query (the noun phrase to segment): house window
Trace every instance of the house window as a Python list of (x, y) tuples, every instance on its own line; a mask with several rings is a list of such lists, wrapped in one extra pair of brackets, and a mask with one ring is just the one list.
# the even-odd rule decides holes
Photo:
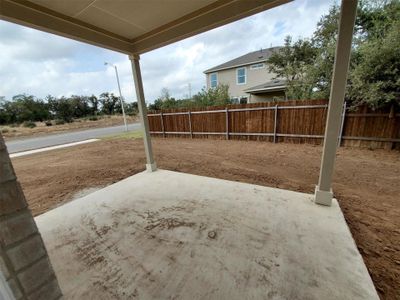
[(246, 68), (238, 68), (237, 70), (236, 68), (237, 79), (237, 83), (238, 85), (245, 84), (246, 84)]
[(256, 63), (258, 64), (254, 64), (250, 66), (250, 69), (253, 70), (261, 69), (265, 67), (265, 63)]
[(246, 97), (240, 97), (239, 103), (242, 104), (247, 104), (248, 100), (248, 98)]
[(210, 74), (210, 87), (212, 88), (216, 88), (218, 84), (218, 80), (217, 73), (214, 73)]

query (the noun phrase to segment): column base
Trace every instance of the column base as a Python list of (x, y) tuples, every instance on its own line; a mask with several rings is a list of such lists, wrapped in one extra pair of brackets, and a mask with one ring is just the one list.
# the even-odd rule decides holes
[(146, 164), (146, 168), (147, 172), (153, 172), (157, 170), (157, 166), (155, 162), (151, 164)]
[(332, 189), (329, 191), (324, 191), (320, 190), (318, 184), (315, 189), (315, 203), (318, 204), (327, 206), (331, 206), (333, 197), (333, 194)]

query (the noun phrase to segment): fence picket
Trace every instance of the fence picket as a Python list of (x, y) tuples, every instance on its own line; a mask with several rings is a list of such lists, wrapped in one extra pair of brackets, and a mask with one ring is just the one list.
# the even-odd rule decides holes
[(343, 133), (344, 124), (346, 112), (346, 100), (343, 105), (343, 110), (341, 120), (341, 124), (339, 134), (338, 145), (336, 146), (340, 147), (341, 145)]
[[(149, 112), (148, 116), (151, 134), (156, 135), (170, 135), (195, 138), (210, 138), (241, 139), (245, 136), (250, 140), (258, 139), (262, 140), (271, 139), (275, 142), (281, 141), (319, 144), (323, 142), (327, 112), (327, 100), (292, 100), (275, 103), (261, 103), (210, 107), (204, 108), (193, 108), (189, 111), (184, 109), (173, 109)], [(343, 110), (338, 145), (383, 148), (400, 148), (400, 114), (398, 110), (390, 115), (388, 109), (382, 109), (374, 111), (365, 107), (359, 107), (348, 113), (345, 105)]]
[(274, 133), (273, 142), (276, 143), (277, 127), (277, 119), (278, 109), (278, 105), (275, 106), (274, 117)]
[(229, 111), (227, 107), (226, 110), (226, 127), (225, 125), (226, 131), (226, 138), (228, 141), (229, 137)]

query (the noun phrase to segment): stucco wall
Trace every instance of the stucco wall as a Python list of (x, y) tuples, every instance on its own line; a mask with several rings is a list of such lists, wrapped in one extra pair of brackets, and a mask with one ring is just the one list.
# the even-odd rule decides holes
[[(232, 98), (237, 97), (247, 97), (250, 95), (243, 91), (257, 85), (262, 84), (270, 80), (272, 80), (275, 75), (269, 72), (267, 65), (261, 69), (251, 70), (249, 65), (245, 66), (246, 70), (246, 84), (238, 85), (236, 81), (236, 68), (214, 72), (218, 75), (218, 84), (229, 84), (229, 93)], [(207, 88), (210, 88), (210, 73), (206, 74)]]

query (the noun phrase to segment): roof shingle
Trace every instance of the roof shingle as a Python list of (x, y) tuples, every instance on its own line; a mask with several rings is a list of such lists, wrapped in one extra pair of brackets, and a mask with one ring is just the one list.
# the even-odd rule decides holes
[(256, 62), (266, 61), (271, 55), (274, 52), (280, 49), (281, 48), (279, 45), (278, 47), (274, 47), (266, 49), (263, 49), (248, 53), (244, 55), (224, 63), (216, 66), (205, 71), (203, 72), (206, 73), (206, 74), (212, 72), (225, 69), (241, 66), (249, 64)]

